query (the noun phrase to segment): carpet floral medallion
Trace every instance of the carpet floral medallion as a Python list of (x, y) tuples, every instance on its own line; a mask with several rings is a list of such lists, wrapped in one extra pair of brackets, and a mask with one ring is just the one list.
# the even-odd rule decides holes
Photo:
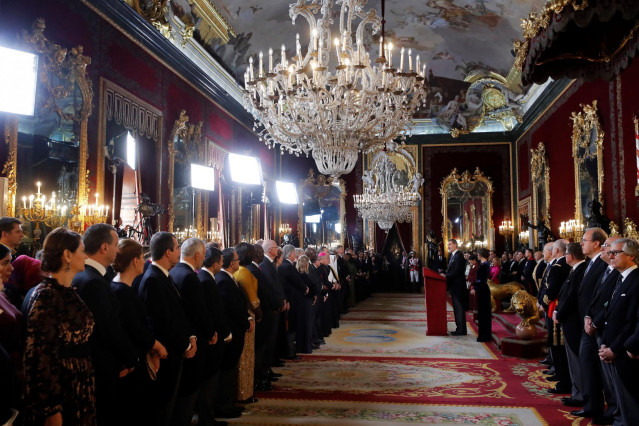
[(501, 378), (498, 372), (485, 363), (473, 363), (438, 360), (439, 361), (374, 359), (363, 360), (325, 357), (319, 359), (303, 360), (281, 370), (284, 376), (273, 395), (284, 393), (299, 397), (303, 394), (320, 394), (329, 398), (335, 398), (337, 394), (344, 398), (359, 398), (363, 396), (369, 400), (387, 401), (390, 396), (394, 400), (405, 399), (426, 401), (431, 398), (445, 398), (459, 401), (470, 398), (513, 399), (504, 393), (506, 384)]
[(488, 410), (483, 407), (469, 406), (454, 407), (431, 405), (347, 403), (331, 401), (294, 401), (270, 399), (248, 407), (242, 418), (230, 420), (234, 424), (276, 424), (280, 425), (297, 424), (331, 424), (352, 425), (391, 424), (464, 424), (514, 426), (528, 425), (532, 426), (543, 425), (538, 412), (530, 408), (516, 408), (492, 407)]
[[(234, 425), (327, 425), (344, 426), (385, 425), (405, 423), (420, 424), (529, 425), (587, 425), (590, 419), (578, 418), (570, 414), (571, 409), (562, 405), (558, 397), (546, 392), (554, 383), (547, 382), (541, 372), (545, 368), (536, 360), (503, 357), (493, 343), (476, 343), (475, 325), (469, 327), (467, 336), (426, 336), (426, 319), (423, 295), (376, 294), (353, 309), (341, 319), (340, 325), (319, 349), (299, 360), (288, 360), (285, 366), (273, 369), (282, 375), (269, 392), (256, 392), (258, 402), (246, 405), (246, 410), (240, 418), (227, 420)], [(448, 330), (455, 330), (452, 312), (448, 312)]]
[(471, 333), (466, 336), (460, 336), (454, 339), (446, 336), (425, 336), (426, 328), (425, 322), (373, 320), (369, 321), (343, 321), (341, 327), (334, 330), (332, 335), (327, 340), (327, 345), (313, 355), (325, 355), (380, 356), (464, 359), (494, 359), (495, 355), (484, 345), (476, 343), (476, 337)]

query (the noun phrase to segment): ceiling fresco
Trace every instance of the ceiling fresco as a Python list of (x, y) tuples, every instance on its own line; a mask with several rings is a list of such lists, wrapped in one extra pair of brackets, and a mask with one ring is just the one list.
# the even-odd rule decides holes
[[(521, 19), (543, 7), (544, 0), (386, 0), (386, 35), (395, 45), (410, 48), (426, 60), (430, 88), (426, 107), (419, 113), (418, 118), (429, 118), (445, 132), (461, 134), (475, 130), (485, 119), (495, 119), (502, 123), (505, 130), (510, 130), (521, 115), (521, 104), (516, 103), (527, 92), (518, 79), (507, 78), (514, 62), (513, 40), (521, 37)], [(194, 38), (243, 86), (243, 75), (248, 63), (248, 58), (272, 47), (276, 52), (285, 43), (289, 55), (293, 55), (296, 33), (300, 34), (303, 47), (309, 40), (308, 27), (305, 20), (299, 16), (294, 26), (289, 16), (289, 5), (293, 0), (171, 0), (171, 12), (184, 22), (194, 24)], [(203, 2), (213, 6), (228, 26), (228, 37), (221, 37), (208, 31), (197, 11)], [(369, 30), (366, 35), (365, 46), (376, 56), (379, 36)], [(365, 10), (373, 8), (381, 15), (381, 0), (371, 0), (365, 6)], [(339, 21), (339, 6), (333, 6), (334, 22)]]
[[(521, 37), (520, 22), (532, 11), (538, 10), (545, 4), (542, 0), (389, 0), (386, 3), (386, 34), (395, 44), (419, 52), (435, 75), (460, 80), (479, 70), (493, 71), (503, 76), (507, 75), (514, 61), (512, 52), (513, 39)], [(284, 43), (290, 51), (294, 46), (295, 34), (300, 33), (301, 40), (308, 39), (306, 22), (300, 17), (293, 26), (288, 12), (290, 0), (271, 0), (267, 2), (255, 0), (209, 0), (214, 4), (237, 34), (226, 43), (219, 39), (208, 40), (207, 48), (224, 63), (227, 68), (236, 78), (241, 79), (249, 56), (272, 47), (277, 50)], [(190, 12), (192, 0), (173, 0), (171, 3), (175, 13), (177, 7), (184, 11), (178, 15)], [(372, 0), (364, 8), (375, 8), (381, 15), (381, 1)], [(367, 43), (375, 48), (379, 35), (372, 35), (369, 31)], [(339, 10), (334, 6), (334, 14)]]

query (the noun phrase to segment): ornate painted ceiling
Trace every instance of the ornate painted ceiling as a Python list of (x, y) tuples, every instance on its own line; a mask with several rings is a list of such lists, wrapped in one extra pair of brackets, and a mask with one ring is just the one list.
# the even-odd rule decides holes
[[(450, 133), (454, 136), (475, 131), (512, 130), (521, 119), (527, 101), (535, 97), (528, 94), (530, 87), (522, 87), (519, 73), (511, 71), (514, 61), (513, 40), (521, 38), (521, 20), (544, 6), (544, 0), (386, 0), (386, 39), (392, 41), (394, 45), (409, 48), (426, 60), (429, 91), (427, 102), (416, 118), (425, 119), (432, 123), (433, 133)], [(164, 4), (167, 29), (172, 18), (178, 18), (183, 25), (180, 35), (183, 40), (191, 38), (204, 48), (228, 73), (242, 87), (243, 75), (248, 63), (248, 58), (272, 47), (277, 52), (284, 43), (287, 47), (289, 57), (294, 55), (295, 36), (299, 33), (302, 45), (307, 44), (309, 38), (307, 22), (300, 16), (294, 26), (289, 16), (289, 0), (171, 0), (126, 0), (131, 6), (138, 5), (147, 12), (155, 9), (152, 5)], [(376, 56), (379, 36), (368, 31), (365, 37), (366, 48)], [(372, 0), (363, 6), (365, 10), (373, 8), (381, 15), (381, 0)], [(339, 6), (333, 6), (333, 18), (336, 23), (339, 19)]]
[[(459, 80), (479, 71), (492, 71), (506, 77), (514, 61), (512, 52), (514, 38), (521, 38), (521, 19), (527, 17), (531, 10), (539, 10), (544, 4), (543, 0), (388, 0), (386, 4), (386, 33), (395, 45), (411, 48), (425, 58), (434, 75)], [(213, 4), (228, 23), (231, 35), (229, 41), (210, 35), (196, 33), (196, 37), (203, 38), (208, 49), (219, 59), (236, 78), (241, 79), (249, 56), (272, 47), (278, 50), (283, 43), (291, 50), (294, 46), (295, 34), (300, 33), (301, 40), (308, 39), (306, 22), (300, 17), (293, 26), (288, 12), (290, 0), (208, 0)], [(172, 0), (171, 5), (177, 16), (186, 15), (196, 23), (200, 18), (192, 11), (196, 0)], [(371, 0), (365, 5), (365, 9), (374, 8), (381, 16), (381, 0)], [(375, 43), (379, 35), (368, 34), (368, 44)]]

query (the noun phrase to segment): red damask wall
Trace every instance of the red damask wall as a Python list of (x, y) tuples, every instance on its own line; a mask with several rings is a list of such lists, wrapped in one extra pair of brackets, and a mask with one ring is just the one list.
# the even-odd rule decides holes
[(638, 84), (639, 62), (635, 61), (620, 77), (611, 82), (600, 81), (586, 82), (576, 81), (530, 129), (517, 143), (519, 174), (519, 198), (523, 199), (531, 194), (530, 175), (531, 148), (536, 148), (541, 141), (545, 143), (550, 170), (550, 205), (552, 230), (557, 234), (560, 222), (574, 218), (575, 191), (574, 164), (572, 154), (572, 126), (571, 113), (581, 111), (580, 104), (591, 104), (593, 100), (597, 100), (600, 120), (604, 134), (604, 202), (606, 215), (618, 223), (622, 223), (625, 217), (630, 217), (637, 221), (637, 198), (634, 193), (636, 179), (635, 146), (633, 116), (639, 113), (639, 98), (635, 96)]

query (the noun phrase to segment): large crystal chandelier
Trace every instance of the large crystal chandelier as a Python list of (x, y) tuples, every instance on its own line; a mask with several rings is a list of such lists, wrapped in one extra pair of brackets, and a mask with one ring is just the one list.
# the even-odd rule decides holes
[(377, 222), (380, 228), (388, 232), (395, 222), (412, 222), (412, 209), (422, 200), (418, 189), (424, 184), (420, 173), (416, 173), (412, 180), (403, 185), (399, 182), (402, 178), (402, 174), (387, 154), (376, 162), (373, 169), (364, 172), (363, 180), (364, 194), (354, 194), (354, 205), (360, 217)]
[[(393, 62), (393, 45), (383, 41), (383, 23), (374, 10), (363, 11), (366, 0), (336, 0), (341, 6), (339, 17), (339, 32), (331, 34), (333, 0), (312, 1), (298, 0), (290, 6), (289, 13), (293, 23), (299, 14), (308, 21), (310, 28), (310, 42), (304, 54), (297, 34), (295, 56), (288, 61), (285, 48), (282, 44), (278, 63), (274, 63), (273, 49), (269, 50), (267, 60), (261, 51), (256, 64), (251, 57), (245, 76), (244, 104), (256, 119), (255, 130), (262, 126), (259, 136), (271, 148), (278, 142), (283, 150), (296, 155), (312, 153), (320, 173), (336, 177), (350, 172), (357, 162), (358, 151), (369, 152), (396, 138), (403, 141), (412, 124), (412, 118), (425, 96), (425, 64), (422, 69), (419, 56), (413, 57), (412, 49), (401, 49)], [(379, 55), (375, 58), (364, 49), (364, 26), (371, 25), (374, 34), (379, 31), (381, 23), (382, 35), (379, 39)], [(314, 16), (319, 10), (322, 16), (318, 19)], [(359, 23), (353, 34), (356, 19)], [(382, 17), (384, 12), (384, 4), (382, 0)]]

